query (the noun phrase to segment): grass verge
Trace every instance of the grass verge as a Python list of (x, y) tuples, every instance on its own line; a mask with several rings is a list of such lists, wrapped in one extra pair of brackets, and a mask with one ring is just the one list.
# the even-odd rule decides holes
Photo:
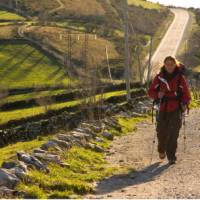
[[(49, 165), (50, 171), (49, 175), (44, 173), (33, 170), (29, 173), (30, 181), (25, 181), (18, 185), (18, 190), (24, 191), (26, 194), (26, 198), (59, 198), (57, 199), (66, 198), (79, 198), (83, 195), (94, 191), (94, 183), (103, 179), (110, 176), (127, 172), (134, 171), (133, 167), (127, 166), (122, 167), (108, 165), (108, 163), (106, 162), (104, 153), (98, 153), (91, 150), (78, 147), (73, 147), (70, 151), (66, 152), (61, 155), (64, 162), (69, 163), (69, 167), (64, 167), (54, 164)], [(136, 125), (137, 123), (146, 119), (146, 117), (132, 118), (123, 118), (117, 115), (118, 123), (122, 127), (122, 131), (116, 130), (115, 128), (108, 130), (115, 135), (120, 136), (136, 130)], [(99, 145), (105, 148), (108, 148), (112, 142), (104, 139), (104, 142), (95, 142)]]

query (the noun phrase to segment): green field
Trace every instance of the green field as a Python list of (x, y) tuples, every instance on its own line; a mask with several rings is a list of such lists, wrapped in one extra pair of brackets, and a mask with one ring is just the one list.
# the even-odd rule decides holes
[(0, 11), (0, 20), (6, 21), (10, 21), (14, 20), (18, 21), (25, 20), (25, 18), (14, 13), (9, 12), (5, 11)]
[[(45, 114), (47, 111), (48, 110), (59, 110), (64, 108), (71, 107), (78, 105), (80, 105), (83, 101), (87, 101), (87, 99), (77, 99), (79, 100), (75, 100), (66, 102), (59, 103), (55, 103), (51, 105), (45, 106), (40, 106), (29, 108), (17, 110), (10, 111), (6, 111), (0, 112), (0, 124), (4, 124), (12, 120), (18, 120), (24, 118), (26, 118), (39, 115), (41, 114)], [(110, 92), (104, 93), (103, 98), (106, 99), (117, 96), (122, 96), (126, 94), (126, 92), (125, 90), (121, 90), (121, 91)], [(97, 101), (101, 98), (101, 95), (96, 95), (95, 97)], [(131, 91), (136, 91), (140, 89), (135, 89)]]
[(161, 9), (161, 5), (157, 4), (144, 0), (128, 0), (129, 5), (130, 5), (140, 6), (147, 9)]
[(1, 88), (5, 89), (18, 88), (25, 88), (30, 87), (47, 86), (54, 85), (67, 84), (69, 80), (65, 76), (63, 67), (57, 63), (54, 59), (51, 59), (35, 48), (27, 44), (0, 44), (0, 84)]

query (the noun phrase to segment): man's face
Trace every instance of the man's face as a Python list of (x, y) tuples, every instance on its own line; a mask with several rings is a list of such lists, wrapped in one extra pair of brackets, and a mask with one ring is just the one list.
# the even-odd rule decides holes
[(176, 67), (176, 63), (172, 60), (168, 60), (164, 63), (166, 71), (171, 74), (172, 73), (173, 73)]

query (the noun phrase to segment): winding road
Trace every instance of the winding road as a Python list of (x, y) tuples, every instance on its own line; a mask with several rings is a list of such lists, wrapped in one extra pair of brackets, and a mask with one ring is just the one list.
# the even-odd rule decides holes
[[(151, 67), (152, 65), (151, 76), (151, 77), (155, 76), (159, 70), (162, 64), (165, 57), (170, 55), (172, 56), (176, 56), (178, 49), (181, 43), (190, 20), (190, 16), (188, 11), (184, 9), (179, 9), (173, 8), (175, 9), (171, 9), (171, 11), (175, 16), (173, 21), (162, 40), (154, 54), (152, 58)], [(145, 76), (146, 77), (147, 75), (147, 71), (146, 69)]]

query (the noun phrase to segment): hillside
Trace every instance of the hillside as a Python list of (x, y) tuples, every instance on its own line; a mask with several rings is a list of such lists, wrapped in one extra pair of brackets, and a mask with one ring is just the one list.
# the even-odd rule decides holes
[(57, 85), (62, 84), (68, 80), (65, 77), (63, 68), (55, 60), (49, 59), (47, 55), (26, 43), (22, 42), (18, 42), (12, 43), (8, 42), (0, 43), (0, 78), (1, 76), (0, 82), (1, 88), (7, 89), (20, 88), (38, 87), (52, 85)]
[[(52, 95), (59, 95), (69, 91), (64, 91), (63, 84), (67, 86), (70, 79), (70, 85), (74, 83), (79, 83), (78, 87), (89, 87), (100, 80), (106, 83), (111, 81), (109, 75), (108, 66), (110, 67), (112, 78), (117, 82), (123, 80), (124, 74), (123, 4), (123, 0), (112, 0), (108, 1), (104, 0), (89, 1), (74, 1), (64, 0), (56, 1), (42, 0), (40, 4), (38, 1), (31, 1), (20, 0), (16, 8), (15, 1), (11, 0), (8, 1), (2, 0), (0, 6), (5, 9), (1, 11), (8, 19), (1, 23), (12, 23), (0, 25), (0, 39), (2, 40), (0, 53), (1, 59), (0, 63), (1, 91), (16, 89), (15, 96), (8, 93), (2, 102), (10, 107), (10, 111), (2, 110), (1, 114), (5, 122), (23, 117), (32, 116), (46, 112), (44, 107), (34, 99), (43, 97), (51, 99)], [(132, 81), (138, 81), (138, 52), (140, 55), (140, 59), (144, 60), (149, 49), (149, 43), (150, 35), (154, 35), (154, 46), (155, 48), (173, 18), (168, 9), (157, 4), (154, 4), (141, 0), (129, 2), (130, 20), (130, 25), (134, 30), (130, 29), (130, 42), (132, 62)], [(66, 97), (60, 102), (48, 102), (52, 108), (63, 108), (77, 103), (70, 100), (65, 103)], [(85, 80), (86, 73), (91, 80)], [(37, 88), (44, 88), (43, 91), (37, 91)], [(54, 91), (51, 90), (58, 86), (60, 87)], [(20, 106), (16, 106), (19, 101), (21, 102)], [(87, 71), (84, 67), (87, 62)], [(25, 109), (20, 111), (19, 107)], [(67, 60), (70, 55), (70, 62)], [(11, 12), (5, 11), (6, 8)], [(134, 49), (138, 49), (137, 53)], [(19, 90), (23, 88), (25, 91)]]
[(199, 9), (190, 9), (191, 13), (191, 15), (193, 18), (193, 23), (191, 27), (191, 31), (189, 39), (186, 47), (184, 53), (183, 51), (182, 57), (185, 58), (186, 65), (191, 69), (196, 72), (200, 72), (200, 50), (199, 52), (200, 46), (200, 13)]

